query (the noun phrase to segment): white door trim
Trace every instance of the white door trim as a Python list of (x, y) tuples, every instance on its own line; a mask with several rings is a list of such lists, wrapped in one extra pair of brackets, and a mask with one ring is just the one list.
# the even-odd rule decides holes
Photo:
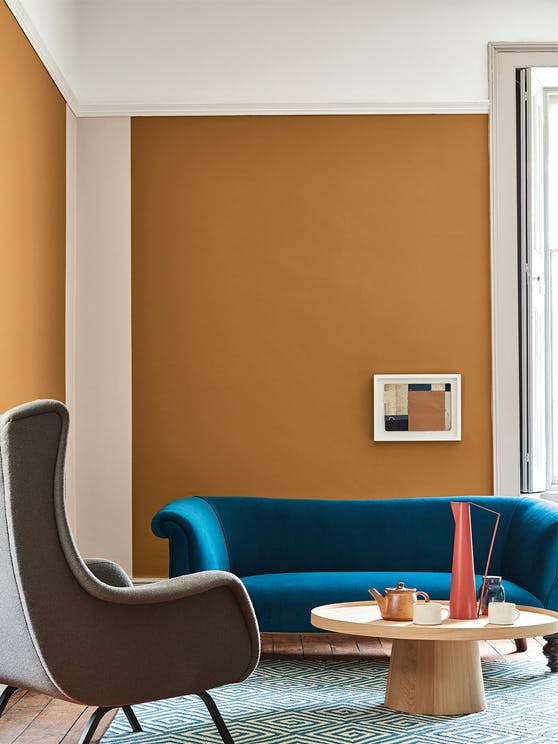
[(491, 219), (492, 357), (493, 470), (494, 493), (501, 495), (520, 495), (519, 349), (518, 308), (516, 156), (516, 127), (515, 78), (517, 68), (535, 66), (558, 66), (558, 43), (547, 42), (535, 43), (500, 42), (488, 44), (489, 60)]

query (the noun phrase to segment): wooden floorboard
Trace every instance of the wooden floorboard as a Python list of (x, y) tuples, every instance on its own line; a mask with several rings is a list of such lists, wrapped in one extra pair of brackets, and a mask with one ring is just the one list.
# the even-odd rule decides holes
[(274, 633), (261, 633), (261, 651), (262, 657), (268, 658), (272, 658), (273, 654), (274, 638)]
[(360, 651), (358, 646), (354, 637), (337, 634), (336, 637), (331, 637), (330, 644), (333, 658), (340, 658), (353, 660), (360, 658)]
[[(63, 702), (35, 692), (18, 691), (10, 700), (0, 721), (0, 744), (77, 744), (90, 716), (94, 709)], [(390, 640), (349, 636), (331, 633), (293, 633), (285, 634), (263, 633), (262, 638), (262, 659), (329, 659), (333, 660), (348, 659), (352, 660), (385, 659), (390, 655), (391, 645)], [(542, 649), (545, 642), (541, 637), (528, 639), (527, 650), (521, 653), (517, 652), (513, 641), (480, 641), (480, 650), (482, 658), (500, 658), (508, 660), (535, 659), (546, 665)], [(115, 711), (107, 715), (101, 723), (92, 744), (99, 743), (115, 715)]]
[(386, 652), (379, 639), (364, 637), (355, 637), (355, 641), (358, 647), (360, 656), (361, 658), (371, 657), (386, 658)]
[(281, 634), (276, 636), (273, 643), (273, 659), (299, 657), (303, 656), (303, 648), (301, 635), (296, 633), (290, 633), (286, 634)]
[(303, 633), (301, 636), (302, 650), (304, 659), (327, 659), (332, 657), (331, 640), (332, 634), (310, 633)]
[(56, 699), (52, 699), (34, 719), (26, 729), (14, 740), (14, 744), (49, 744), (60, 744), (83, 711), (83, 707)]
[[(60, 744), (78, 744), (80, 738), (87, 723), (95, 708), (90, 707), (82, 709), (82, 713), (68, 732), (65, 737), (61, 740)], [(96, 744), (101, 741), (102, 737), (109, 727), (118, 711), (114, 710), (106, 714), (101, 721), (90, 744)]]
[(6, 710), (0, 719), (0, 744), (10, 744), (31, 725), (32, 722), (51, 701), (49, 696), (29, 691), (12, 706)]

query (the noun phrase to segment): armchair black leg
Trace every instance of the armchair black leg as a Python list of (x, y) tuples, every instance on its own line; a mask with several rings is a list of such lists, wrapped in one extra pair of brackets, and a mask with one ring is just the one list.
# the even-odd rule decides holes
[[(99, 707), (93, 712), (79, 741), (79, 744), (89, 744), (94, 735), (97, 728), (101, 720), (109, 711), (114, 710), (112, 707)], [(123, 706), (122, 708), (131, 727), (134, 732), (142, 732), (142, 729), (131, 707), (132, 706)]]
[(234, 744), (234, 741), (214, 701), (207, 691), (196, 693), (203, 701), (221, 737), (224, 744)]
[(553, 673), (558, 672), (558, 633), (549, 635), (543, 637), (546, 643), (543, 647), (543, 652), (547, 658), (548, 662), (548, 666)]
[(0, 697), (0, 716), (2, 715), (5, 709), (8, 702), (12, 696), (17, 690), (17, 688), (8, 685)]
[(142, 732), (143, 730), (131, 706), (123, 706), (122, 709), (131, 727), (133, 732)]
[(102, 718), (113, 708), (109, 707), (99, 707), (92, 714), (79, 741), (79, 744), (89, 744)]
[(515, 639), (514, 641), (518, 652), (523, 652), (527, 651), (527, 639), (525, 638), (521, 638), (519, 639)]

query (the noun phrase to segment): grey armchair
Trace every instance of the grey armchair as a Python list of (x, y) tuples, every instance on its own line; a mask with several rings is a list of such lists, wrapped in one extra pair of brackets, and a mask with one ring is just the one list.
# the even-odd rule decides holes
[(16, 688), (32, 689), (60, 699), (96, 707), (79, 742), (88, 744), (103, 714), (121, 706), (134, 730), (142, 731), (130, 705), (188, 694), (200, 695), (226, 744), (234, 743), (207, 689), (244, 680), (256, 667), (259, 656), (259, 632), (251, 603), (241, 582), (230, 573), (210, 571), (134, 587), (125, 572), (111, 561), (93, 560), (86, 565), (79, 555), (68, 527), (64, 504), (64, 465), (69, 419), (66, 407), (55, 401), (36, 401), (10, 410), (0, 418), (0, 628), (0, 681), (8, 686), (0, 698), (0, 716)]

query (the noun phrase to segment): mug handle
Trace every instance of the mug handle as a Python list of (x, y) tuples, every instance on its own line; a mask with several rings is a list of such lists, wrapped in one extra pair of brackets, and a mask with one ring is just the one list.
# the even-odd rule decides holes
[(521, 614), (519, 610), (515, 609), (515, 616), (513, 622), (515, 622), (519, 619), (520, 615)]
[(441, 609), (442, 615), (445, 611), (445, 617), (443, 616), (442, 620), (448, 619), (450, 612), (449, 608), (445, 607), (442, 607), (442, 611)]
[(420, 595), (423, 597), (426, 602), (430, 602), (430, 598), (428, 594), (425, 592), (421, 591), (417, 591), (416, 594), (418, 599), (419, 595)]

